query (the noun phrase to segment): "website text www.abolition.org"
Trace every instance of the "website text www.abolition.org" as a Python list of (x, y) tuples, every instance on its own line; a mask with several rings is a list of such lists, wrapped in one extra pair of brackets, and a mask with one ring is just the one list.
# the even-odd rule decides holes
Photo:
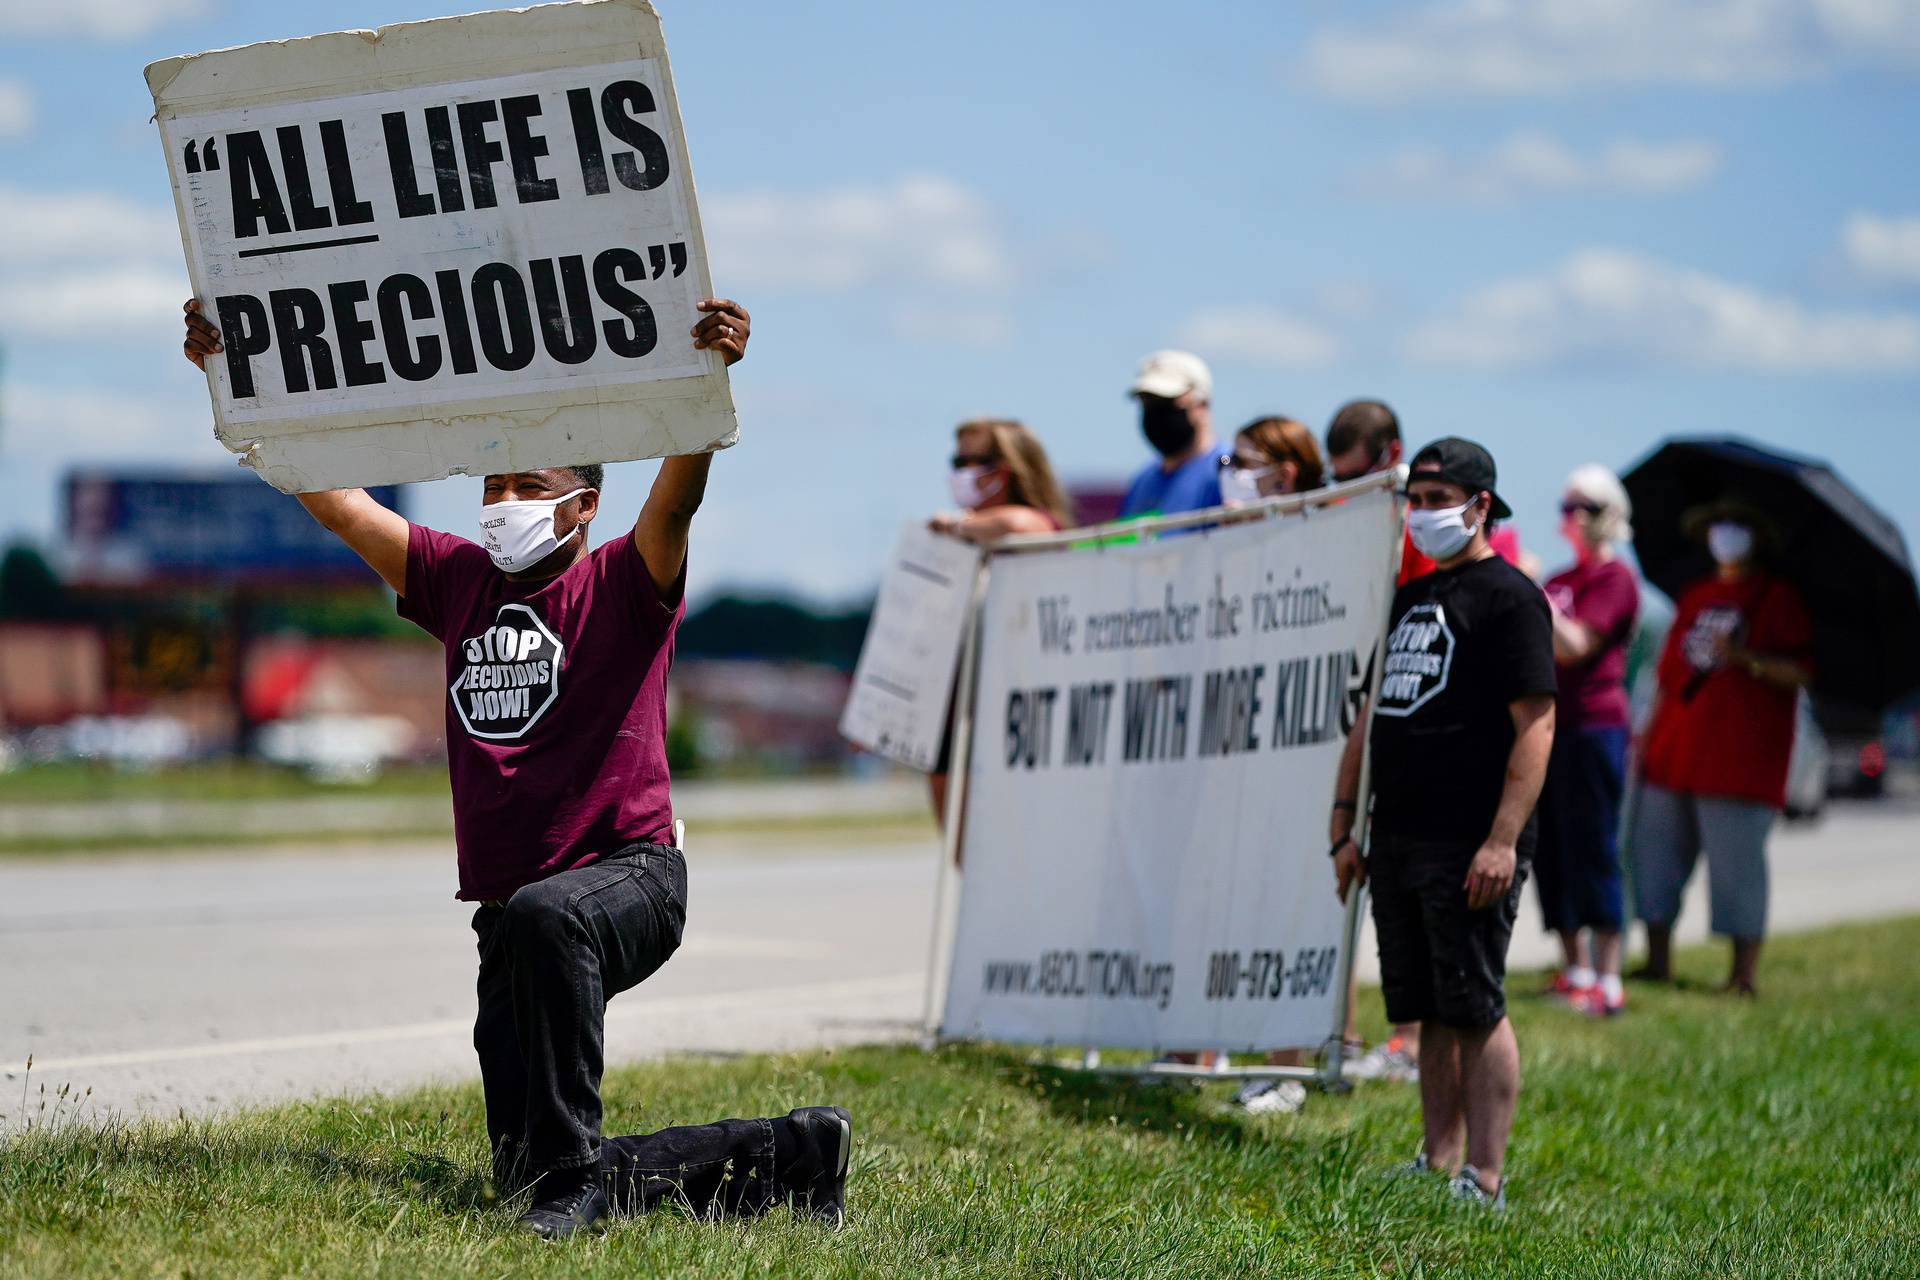
[(1025, 995), (1065, 998), (1126, 999), (1155, 1001), (1162, 1010), (1168, 1006), (1173, 991), (1174, 967), (1171, 961), (1151, 962), (1143, 960), (1138, 952), (1091, 949), (1085, 951), (1053, 950), (1042, 952), (1038, 960), (990, 960), (984, 965), (984, 990), (990, 994)]

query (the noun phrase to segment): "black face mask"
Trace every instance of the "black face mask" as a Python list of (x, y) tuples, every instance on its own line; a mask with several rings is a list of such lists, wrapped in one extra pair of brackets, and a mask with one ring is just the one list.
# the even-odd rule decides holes
[(1140, 398), (1142, 431), (1150, 446), (1163, 457), (1176, 457), (1190, 450), (1196, 437), (1196, 429), (1187, 411), (1172, 400), (1143, 394)]

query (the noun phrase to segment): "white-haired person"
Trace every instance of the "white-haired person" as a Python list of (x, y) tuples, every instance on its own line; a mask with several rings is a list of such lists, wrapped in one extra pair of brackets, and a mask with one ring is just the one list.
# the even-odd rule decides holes
[(1638, 614), (1638, 587), (1634, 571), (1617, 556), (1617, 548), (1630, 539), (1631, 503), (1618, 478), (1604, 466), (1589, 464), (1576, 469), (1564, 483), (1559, 530), (1574, 551), (1574, 564), (1549, 578), (1544, 586), (1551, 607), (1557, 680), (1556, 733), (1540, 804), (1540, 829), (1535, 869), (1543, 922), (1560, 940), (1564, 962), (1548, 990), (1577, 1010), (1595, 1016), (1612, 1016), (1624, 1010), (1621, 957), (1625, 910), (1618, 837), (1630, 727), (1629, 701), (1625, 686), (1627, 648)]

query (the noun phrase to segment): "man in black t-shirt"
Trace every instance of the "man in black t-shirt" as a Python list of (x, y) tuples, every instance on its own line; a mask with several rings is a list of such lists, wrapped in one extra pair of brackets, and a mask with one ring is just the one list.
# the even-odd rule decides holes
[[(1503, 1161), (1517, 1096), (1520, 1064), (1503, 992), (1506, 953), (1534, 843), (1534, 810), (1552, 745), (1556, 683), (1549, 606), (1540, 588), (1488, 547), (1488, 525), (1511, 512), (1497, 494), (1494, 461), (1480, 445), (1450, 437), (1423, 448), (1411, 462), (1409, 536), (1438, 569), (1399, 587), (1392, 605), (1382, 678), (1368, 736), (1351, 734), (1341, 764), (1331, 822), (1332, 854), (1340, 897), (1370, 877), (1387, 1018), (1421, 1023), (1420, 1076), (1425, 1138), (1415, 1169), (1458, 1172), (1452, 1183), (1456, 1196), (1504, 1208)], [(1362, 752), (1371, 749), (1371, 841), (1365, 856), (1353, 837)]]

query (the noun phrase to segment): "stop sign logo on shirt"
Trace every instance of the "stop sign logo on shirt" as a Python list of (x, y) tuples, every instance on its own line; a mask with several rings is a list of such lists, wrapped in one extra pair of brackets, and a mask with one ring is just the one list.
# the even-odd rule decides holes
[(1378, 715), (1408, 716), (1443, 691), (1447, 685), (1456, 641), (1442, 605), (1431, 600), (1412, 605), (1389, 633), (1379, 699)]
[(460, 643), (459, 653), (464, 664), (449, 689), (459, 719), (472, 737), (490, 740), (520, 739), (557, 700), (564, 647), (540, 617), (526, 604), (510, 603), (499, 606), (492, 626)]

